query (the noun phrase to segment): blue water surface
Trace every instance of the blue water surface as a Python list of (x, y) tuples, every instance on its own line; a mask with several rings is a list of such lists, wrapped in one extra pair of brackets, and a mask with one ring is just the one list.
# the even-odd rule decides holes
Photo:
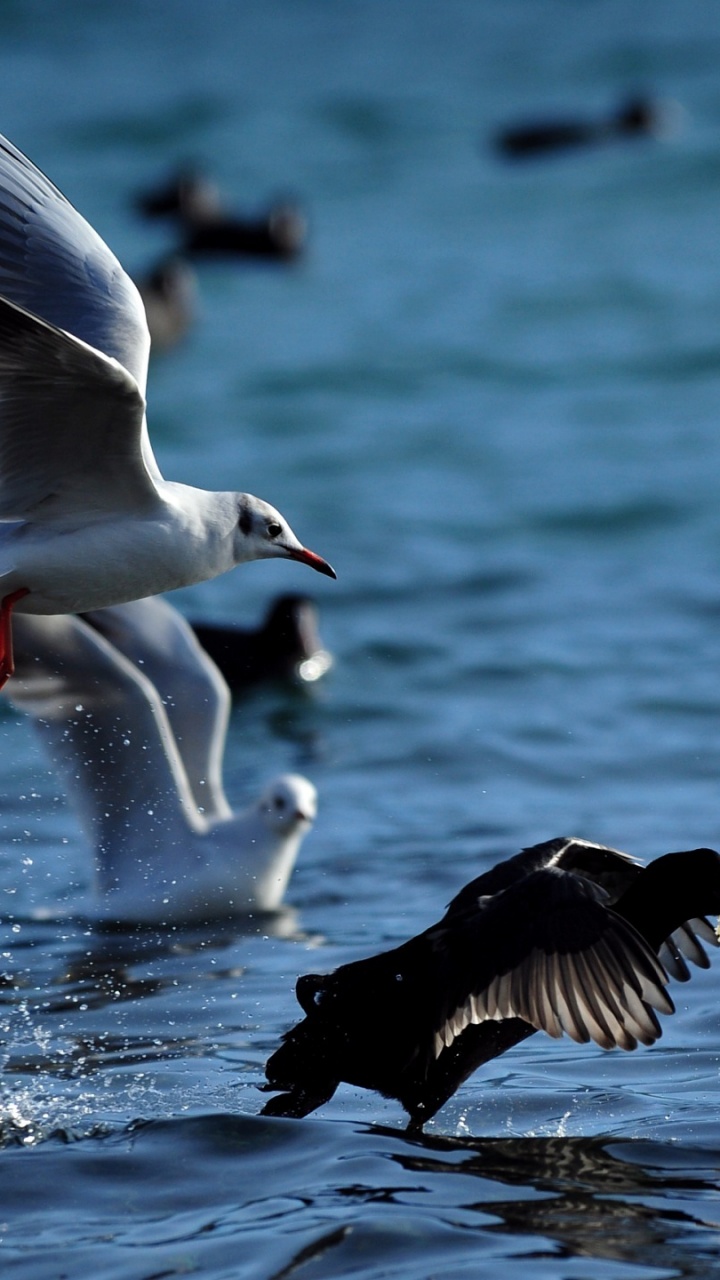
[[(710, 0), (588, 0), (271, 0), (102, 4), (8, 0), (0, 12), (0, 129), (47, 171), (136, 275), (174, 245), (172, 227), (142, 222), (132, 198), (183, 162), (204, 165), (238, 209), (253, 210), (282, 195), (301, 201), (309, 217), (309, 251), (292, 267), (222, 263), (199, 268), (201, 315), (186, 343), (151, 364), (149, 426), (163, 472), (181, 481), (257, 492), (282, 510), (303, 540), (336, 565), (337, 584), (278, 561), (252, 565), (174, 597), (184, 612), (252, 624), (279, 591), (312, 591), (336, 666), (311, 694), (267, 688), (235, 704), (228, 753), (228, 791), (239, 805), (281, 769), (305, 772), (319, 788), (320, 809), (279, 919), (189, 931), (102, 936), (84, 922), (93, 872), (75, 820), (28, 727), (6, 703), (1, 709), (0, 1262), (12, 1280), (166, 1277), (495, 1276), (518, 1264), (528, 1280), (644, 1280), (718, 1273), (720, 1044), (716, 971), (694, 975), (656, 1047), (627, 1056), (536, 1036), (473, 1077), (418, 1138), (406, 1137), (398, 1105), (344, 1086), (320, 1112), (300, 1123), (259, 1118), (264, 1062), (296, 1015), (294, 979), (394, 944), (429, 924), (466, 879), (525, 845), (569, 832), (651, 858), (669, 850), (719, 844), (720, 722), (720, 237), (720, 16)], [(668, 134), (512, 164), (492, 144), (497, 128), (531, 116), (601, 117), (634, 91), (677, 103)]]

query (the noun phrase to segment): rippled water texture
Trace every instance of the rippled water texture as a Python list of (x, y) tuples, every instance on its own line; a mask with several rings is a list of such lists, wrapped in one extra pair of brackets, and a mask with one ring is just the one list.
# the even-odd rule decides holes
[[(496, 1276), (516, 1264), (529, 1279), (620, 1280), (715, 1274), (718, 1252), (718, 966), (674, 992), (678, 1011), (654, 1048), (625, 1056), (536, 1036), (476, 1074), (417, 1139), (407, 1138), (397, 1105), (344, 1086), (319, 1113), (301, 1122), (259, 1119), (264, 1062), (296, 1015), (294, 979), (397, 943), (430, 923), (466, 879), (523, 846), (567, 832), (640, 855), (717, 844), (720, 767), (720, 304), (718, 245), (720, 20), (710, 0), (648, 5), (562, 0), (364, 0), (353, 5), (316, 0), (88, 3), (11, 0), (0, 11), (1, 129), (43, 166), (137, 275), (174, 245), (171, 227), (142, 222), (131, 199), (182, 162), (200, 162), (239, 210), (254, 211), (281, 194), (301, 201), (309, 219), (309, 251), (292, 267), (222, 263), (198, 267), (199, 318), (183, 345), (153, 361), (149, 390), (151, 434), (165, 475), (212, 487), (249, 489), (279, 506), (303, 540), (336, 565), (337, 584), (288, 563), (255, 564), (176, 598), (185, 612), (253, 624), (279, 591), (312, 591), (334, 667), (309, 693), (269, 687), (235, 703), (228, 753), (228, 792), (239, 805), (285, 768), (307, 773), (320, 791), (319, 821), (304, 845), (283, 916), (201, 931), (100, 935), (87, 923), (92, 867), (76, 825), (26, 723), (1, 708), (0, 1262), (12, 1280), (169, 1277)], [(536, 115), (600, 118), (633, 91), (679, 102), (675, 132), (512, 164), (491, 145), (497, 127)]]

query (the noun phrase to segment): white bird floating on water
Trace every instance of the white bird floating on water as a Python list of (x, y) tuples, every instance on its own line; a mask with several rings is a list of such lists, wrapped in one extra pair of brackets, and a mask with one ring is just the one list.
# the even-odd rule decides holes
[(97, 871), (97, 914), (108, 921), (165, 924), (198, 922), (279, 908), (302, 841), (315, 819), (317, 798), (314, 786), (300, 775), (284, 774), (269, 784), (255, 804), (239, 814), (232, 811), (222, 785), (222, 763), (230, 702), (228, 686), (182, 617), (167, 602), (152, 597), (93, 614), (93, 625), (71, 615), (15, 617), (17, 673), (9, 689), (12, 702), (34, 719), (54, 767), (60, 772), (94, 852)]
[(303, 547), (276, 509), (249, 494), (201, 490), (161, 478), (150, 444), (144, 412), (150, 336), (138, 291), (100, 237), (41, 172), (8, 141), (0, 136), (0, 687), (13, 672), (11, 611), (38, 614), (77, 613), (134, 600), (216, 576), (245, 561), (270, 557), (293, 558), (335, 578), (329, 563)]

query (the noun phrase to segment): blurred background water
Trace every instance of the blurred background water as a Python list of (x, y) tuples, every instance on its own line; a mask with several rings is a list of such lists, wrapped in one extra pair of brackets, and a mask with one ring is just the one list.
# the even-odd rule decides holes
[[(310, 694), (269, 687), (235, 704), (229, 747), (228, 791), (239, 804), (283, 768), (306, 772), (320, 791), (319, 821), (303, 848), (283, 918), (237, 927), (104, 938), (82, 923), (91, 877), (89, 854), (28, 726), (5, 705), (1, 713), (2, 1044), (0, 1258), (9, 1277), (218, 1277), (495, 1275), (516, 1261), (531, 1278), (708, 1276), (717, 1267), (720, 1033), (713, 971), (675, 992), (678, 1010), (653, 1050), (625, 1056), (535, 1037), (473, 1078), (418, 1139), (405, 1138), (397, 1105), (346, 1087), (316, 1116), (298, 1123), (258, 1119), (263, 1062), (296, 1016), (294, 978), (392, 945), (428, 924), (465, 880), (526, 844), (570, 832), (643, 856), (719, 842), (720, 698), (720, 288), (720, 16), (709, 1), (489, 0), (329, 0), (64, 2), (7, 0), (0, 12), (0, 128), (60, 186), (136, 276), (174, 246), (172, 226), (142, 221), (132, 199), (184, 163), (199, 163), (238, 210), (252, 211), (281, 196), (300, 201), (309, 221), (308, 251), (293, 265), (218, 262), (198, 267), (200, 315), (183, 345), (153, 360), (149, 389), (151, 434), (165, 474), (209, 487), (249, 489), (280, 507), (302, 539), (336, 565), (337, 584), (281, 562), (258, 564), (175, 596), (185, 613), (252, 624), (279, 591), (313, 592), (335, 668)], [(521, 161), (503, 159), (492, 142), (499, 127), (534, 117), (602, 118), (633, 92), (679, 103), (673, 132)]]

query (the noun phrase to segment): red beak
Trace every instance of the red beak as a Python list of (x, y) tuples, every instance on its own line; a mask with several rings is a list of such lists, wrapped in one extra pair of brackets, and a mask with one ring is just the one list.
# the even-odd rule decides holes
[(331, 565), (321, 557), (315, 553), (305, 548), (298, 550), (292, 550), (287, 552), (288, 558), (292, 558), (305, 564), (319, 572), (336, 580), (337, 576)]

